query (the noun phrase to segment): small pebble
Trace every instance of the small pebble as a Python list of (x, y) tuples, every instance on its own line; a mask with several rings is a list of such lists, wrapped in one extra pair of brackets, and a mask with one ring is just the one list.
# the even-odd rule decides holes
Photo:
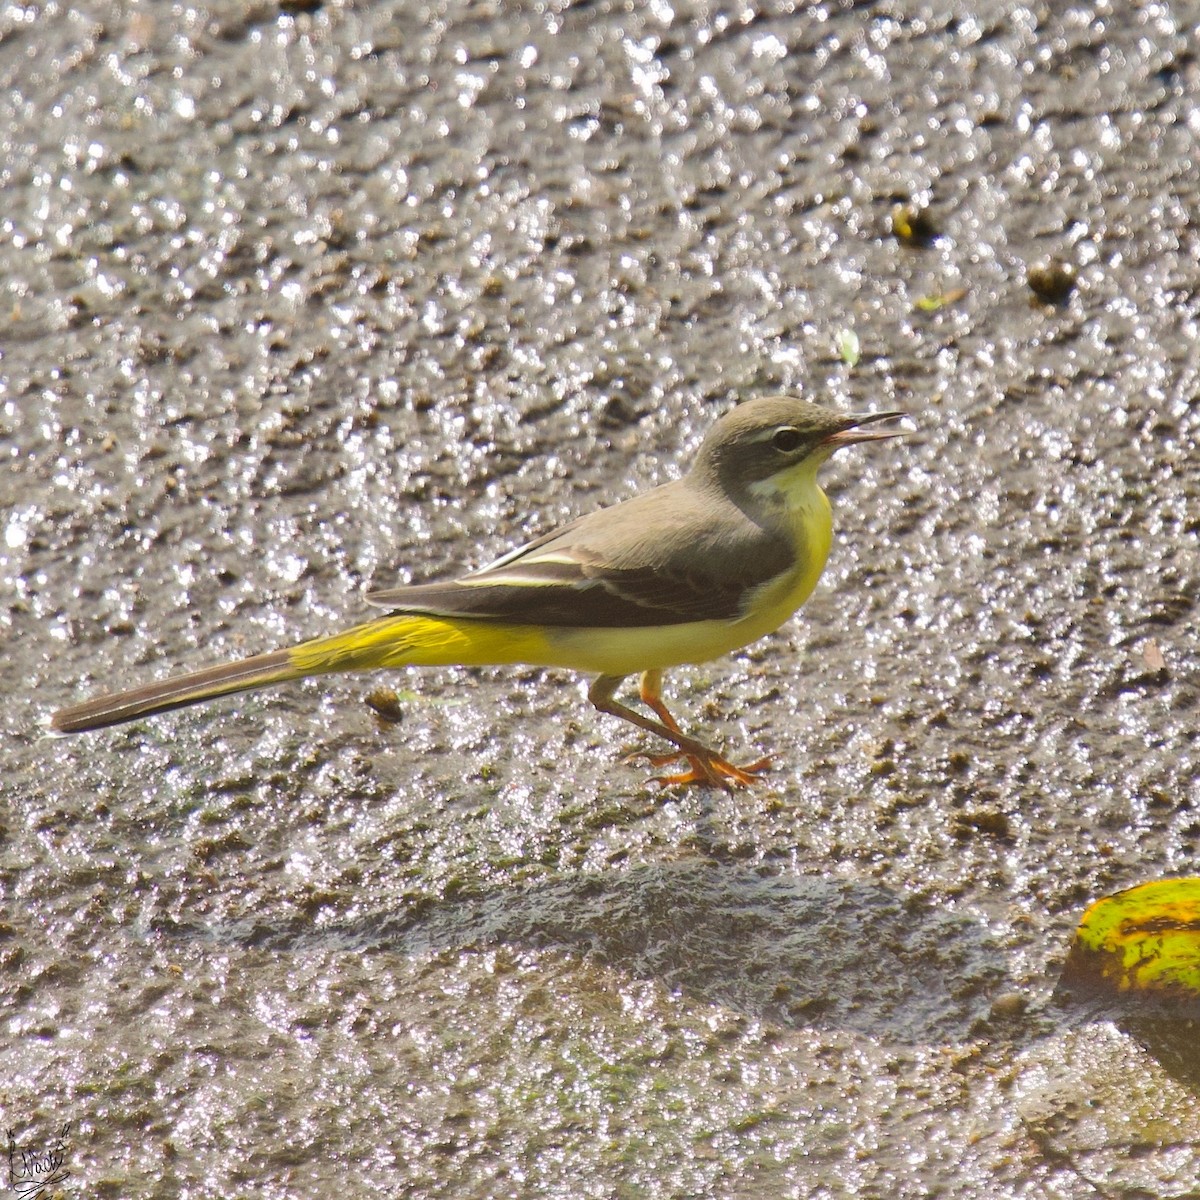
[(1052, 258), (1036, 264), (1028, 269), (1026, 277), (1028, 285), (1038, 299), (1050, 304), (1059, 305), (1063, 304), (1068, 300), (1076, 285), (1076, 272), (1073, 265), (1060, 259)]

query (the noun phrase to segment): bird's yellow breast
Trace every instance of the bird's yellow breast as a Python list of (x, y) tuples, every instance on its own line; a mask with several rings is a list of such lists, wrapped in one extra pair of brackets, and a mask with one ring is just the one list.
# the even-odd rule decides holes
[(788, 514), (797, 561), (790, 572), (762, 586), (750, 606), (749, 620), (760, 613), (762, 629), (756, 637), (776, 629), (794, 613), (811, 595), (825, 567), (832, 544), (832, 514), (829, 502), (823, 491), (814, 486), (806, 504), (789, 509)]

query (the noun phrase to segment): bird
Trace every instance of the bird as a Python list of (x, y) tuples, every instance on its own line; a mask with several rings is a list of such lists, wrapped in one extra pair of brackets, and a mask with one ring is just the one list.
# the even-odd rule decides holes
[[(525, 665), (568, 669), (594, 676), (587, 695), (596, 711), (621, 719), (669, 743), (670, 752), (644, 755), (655, 769), (675, 763), (680, 769), (651, 777), (664, 786), (750, 787), (771, 767), (771, 754), (741, 767), (681, 727), (661, 697), (664, 670), (719, 658), (776, 631), (809, 598), (825, 566), (832, 542), (832, 509), (816, 477), (821, 464), (842, 447), (900, 436), (903, 430), (874, 428), (907, 415), (898, 411), (846, 414), (791, 394), (748, 399), (725, 414), (708, 430), (684, 476), (576, 519), (510, 551), (484, 567), (447, 579), (366, 593), (365, 600), (387, 612), (341, 632), (65, 706), (50, 716), (50, 731), (64, 736), (102, 728), (239, 693), (329, 673), (415, 666)], [(621, 683), (636, 673), (644, 713), (616, 699)]]

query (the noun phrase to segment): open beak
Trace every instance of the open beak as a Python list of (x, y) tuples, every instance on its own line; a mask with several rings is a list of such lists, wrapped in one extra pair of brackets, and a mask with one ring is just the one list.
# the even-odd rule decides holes
[(825, 438), (822, 444), (836, 450), (842, 447), (862, 442), (885, 440), (905, 435), (905, 430), (869, 430), (861, 427), (879, 422), (903, 418), (908, 415), (901, 411), (889, 411), (878, 413), (858, 415), (847, 418), (848, 427)]

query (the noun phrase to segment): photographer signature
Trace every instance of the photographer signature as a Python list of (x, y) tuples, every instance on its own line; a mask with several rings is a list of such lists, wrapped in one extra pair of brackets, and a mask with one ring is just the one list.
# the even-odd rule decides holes
[(66, 1156), (70, 1122), (62, 1126), (56, 1139), (44, 1149), (21, 1149), (17, 1147), (14, 1131), (8, 1130), (9, 1185), (21, 1200), (37, 1200), (47, 1188), (62, 1182), (69, 1177), (70, 1172), (63, 1167)]

